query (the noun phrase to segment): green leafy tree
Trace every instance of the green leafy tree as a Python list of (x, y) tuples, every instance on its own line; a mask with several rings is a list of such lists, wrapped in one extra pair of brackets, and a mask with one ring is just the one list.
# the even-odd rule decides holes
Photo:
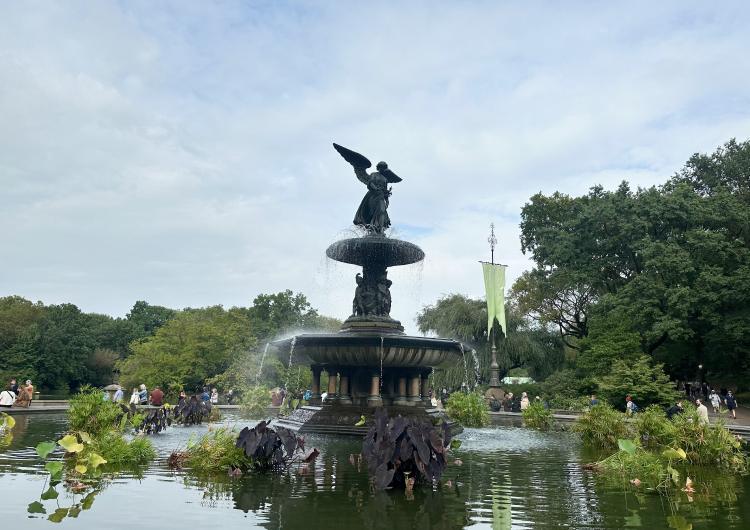
[[(478, 355), (481, 381), (488, 382), (490, 376), (491, 348), (487, 338), (487, 311), (485, 302), (455, 294), (440, 299), (435, 305), (424, 308), (417, 318), (418, 327), (422, 333), (434, 333), (441, 336), (460, 340), (476, 350)], [(526, 368), (532, 377), (542, 378), (551, 373), (563, 363), (563, 353), (562, 344), (559, 338), (545, 328), (531, 325), (513, 306), (506, 306), (507, 336), (498, 335), (497, 348), (497, 357), (502, 376), (514, 368)], [(474, 363), (468, 351), (465, 357), (466, 365), (463, 360), (454, 367), (441, 374), (437, 374), (433, 383), (436, 387), (446, 386), (456, 388), (468, 377), (472, 382), (474, 378)]]
[(617, 360), (613, 363), (610, 372), (599, 380), (599, 395), (613, 405), (621, 409), (625, 409), (625, 399), (627, 395), (631, 395), (633, 400), (641, 409), (651, 405), (659, 405), (666, 406), (672, 404), (679, 396), (674, 384), (665, 373), (661, 364), (654, 364), (648, 356), (643, 355), (637, 358)]
[(176, 310), (168, 308), (162, 306), (152, 305), (144, 301), (137, 301), (131, 310), (126, 316), (126, 320), (133, 325), (141, 337), (149, 336), (153, 334), (177, 314)]
[(132, 345), (133, 354), (119, 364), (122, 380), (128, 387), (143, 383), (150, 388), (158, 385), (167, 390), (181, 388), (192, 391), (200, 387), (209, 379), (227, 370), (235, 357), (255, 345), (251, 322), (243, 310), (237, 309), (224, 310), (220, 305), (201, 309), (183, 310), (157, 329), (155, 334)]

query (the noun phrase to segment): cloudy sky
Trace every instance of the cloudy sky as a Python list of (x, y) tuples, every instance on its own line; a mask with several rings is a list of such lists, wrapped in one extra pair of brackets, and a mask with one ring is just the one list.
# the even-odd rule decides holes
[(374, 162), (383, 159), (405, 180), (394, 187), (390, 210), (395, 235), (418, 243), (428, 255), (423, 265), (392, 271), (393, 314), (414, 331), (413, 319), (420, 308), (453, 291), (481, 297), (483, 289), (478, 259), (488, 259), (488, 225), (496, 223), (500, 261), (509, 264), (510, 280), (531, 265), (520, 251), (518, 222), (521, 207), (535, 192), (580, 194), (596, 183), (611, 188), (624, 179), (643, 186), (664, 182), (692, 153), (712, 151), (731, 137), (750, 138), (750, 10), (745, 2), (311, 2), (105, 1), (0, 2), (0, 295), (16, 294), (47, 303), (73, 302), (85, 310), (124, 316), (137, 299), (168, 306), (248, 305), (258, 293), (290, 289), (303, 292), (322, 313), (344, 318), (350, 312), (356, 268), (325, 261), (325, 247), (346, 234), (365, 188), (330, 145), (334, 141), (364, 153)]

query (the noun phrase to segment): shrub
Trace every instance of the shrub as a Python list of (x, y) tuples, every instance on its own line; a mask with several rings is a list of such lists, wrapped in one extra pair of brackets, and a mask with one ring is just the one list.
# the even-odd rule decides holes
[(209, 403), (204, 403), (195, 396), (191, 396), (176, 405), (174, 409), (174, 421), (180, 424), (187, 425), (192, 425), (199, 424), (210, 419), (212, 408)]
[[(643, 445), (647, 447), (653, 447), (666, 446), (675, 444), (675, 426), (667, 417), (665, 412), (660, 406), (652, 405), (641, 412), (635, 415), (635, 425), (636, 431)], [(676, 445), (682, 447), (681, 443)]]
[(540, 384), (541, 388), (541, 394), (551, 403), (561, 400), (573, 400), (583, 396), (587, 396), (596, 391), (597, 386), (595, 382), (588, 378), (579, 378), (573, 370), (568, 369), (564, 369), (550, 375), (545, 381)]
[(748, 468), (748, 462), (742, 450), (742, 442), (727, 430), (721, 420), (711, 425), (700, 422), (695, 408), (692, 404), (686, 403), (682, 414), (676, 415), (673, 419), (674, 435), (669, 445), (685, 448), (688, 461), (694, 464), (710, 465), (736, 472), (745, 472)]
[(312, 462), (320, 452), (315, 448), (305, 457), (304, 440), (288, 429), (283, 428), (271, 429), (264, 420), (252, 428), (245, 427), (239, 434), (227, 429), (217, 429), (206, 434), (196, 443), (189, 445), (187, 451), (175, 451), (170, 455), (169, 462), (170, 467), (181, 467), (184, 463), (191, 469), (202, 473), (224, 472), (229, 471), (233, 474), (248, 471), (282, 471), (294, 463)]
[(189, 445), (186, 453), (185, 464), (191, 469), (201, 473), (239, 469), (245, 462), (243, 450), (236, 446), (237, 433), (227, 428), (220, 428), (207, 433), (197, 442)]
[(96, 438), (101, 433), (114, 429), (119, 429), (124, 412), (120, 406), (110, 401), (104, 401), (102, 391), (91, 387), (83, 387), (81, 391), (70, 398), (70, 404), (68, 412), (69, 423), (71, 431), (83, 431)]
[(607, 404), (599, 404), (592, 407), (590, 411), (582, 415), (574, 425), (573, 430), (580, 433), (584, 443), (597, 447), (608, 448), (617, 447), (617, 440), (623, 438), (629, 437), (629, 430), (625, 420), (625, 415), (615, 410)]
[(267, 416), (267, 407), (270, 406), (271, 402), (269, 391), (265, 386), (257, 386), (248, 390), (243, 396), (241, 404), (241, 412), (247, 415), (251, 418), (263, 418)]
[(680, 395), (673, 384), (663, 370), (663, 364), (652, 364), (651, 358), (645, 355), (634, 359), (621, 359), (614, 362), (608, 375), (602, 377), (599, 383), (599, 394), (611, 404), (615, 405), (624, 410), (625, 398), (629, 394), (641, 409), (653, 404), (666, 406), (674, 402)]
[(644, 450), (629, 440), (619, 440), (627, 445), (627, 449), (622, 449), (599, 462), (595, 463), (592, 467), (601, 473), (602, 478), (607, 482), (614, 485), (627, 485), (637, 480), (642, 482), (647, 488), (656, 489), (665, 485), (668, 477), (665, 464), (658, 454)]
[(156, 457), (156, 453), (149, 439), (141, 436), (137, 436), (128, 441), (117, 431), (111, 430), (101, 434), (99, 437), (92, 439), (92, 449), (103, 457), (107, 462), (108, 467), (113, 466), (134, 466), (147, 464)]
[(589, 396), (581, 396), (576, 398), (552, 398), (547, 401), (550, 408), (559, 410), (581, 412), (588, 411), (591, 407), (590, 401), (591, 401)]
[(525, 426), (535, 429), (542, 430), (547, 430), (552, 427), (553, 421), (552, 412), (544, 407), (541, 402), (532, 402), (522, 413), (523, 419)]
[(463, 425), (469, 427), (481, 427), (489, 424), (489, 414), (484, 397), (477, 393), (472, 393), (454, 392), (449, 397), (446, 406), (446, 411), (449, 416)]

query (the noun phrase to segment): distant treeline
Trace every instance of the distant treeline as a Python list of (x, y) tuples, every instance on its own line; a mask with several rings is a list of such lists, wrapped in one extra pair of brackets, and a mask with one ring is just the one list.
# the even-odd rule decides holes
[(50, 392), (63, 392), (76, 389), (84, 385), (106, 385), (117, 379), (128, 385), (145, 383), (152, 387), (157, 384), (167, 387), (192, 389), (226, 372), (237, 358), (257, 354), (258, 346), (289, 328), (330, 329), (339, 327), (337, 320), (321, 316), (312, 308), (304, 295), (287, 290), (276, 294), (262, 294), (254, 299), (252, 306), (226, 309), (220, 306), (178, 310), (137, 301), (125, 318), (114, 318), (107, 315), (83, 312), (73, 304), (46, 305), (16, 296), (0, 297), (0, 381), (31, 379), (37, 388)]

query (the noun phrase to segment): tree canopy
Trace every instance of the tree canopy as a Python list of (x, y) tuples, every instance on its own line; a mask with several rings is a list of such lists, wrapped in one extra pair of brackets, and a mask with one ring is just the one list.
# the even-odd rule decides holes
[(616, 355), (645, 353), (663, 364), (674, 378), (695, 378), (698, 365), (704, 365), (716, 378), (750, 372), (750, 142), (738, 143), (734, 139), (711, 155), (693, 155), (684, 168), (663, 185), (633, 191), (625, 181), (613, 192), (596, 185), (584, 196), (573, 197), (560, 193), (534, 195), (522, 210), (521, 236), (522, 250), (530, 255), (536, 265), (513, 285), (512, 297), (521, 308), (542, 323), (554, 325), (573, 348), (582, 350), (579, 356), (584, 371), (606, 372)]
[[(458, 339), (476, 350), (479, 362), (480, 382), (488, 383), (490, 376), (491, 346), (487, 339), (487, 309), (485, 300), (471, 299), (458, 293), (439, 299), (434, 306), (425, 307), (416, 318), (420, 332)], [(562, 341), (545, 327), (533, 324), (527, 319), (523, 318), (516, 307), (509, 304), (506, 308), (507, 336), (499, 335), (497, 343), (497, 359), (500, 367), (501, 377), (514, 368), (525, 368), (532, 377), (543, 378), (550, 374), (563, 363)], [(466, 377), (467, 371), (472, 382), (474, 377), (473, 359), (468, 356), (466, 372), (462, 362), (442, 376), (438, 375), (437, 386), (459, 387)]]

